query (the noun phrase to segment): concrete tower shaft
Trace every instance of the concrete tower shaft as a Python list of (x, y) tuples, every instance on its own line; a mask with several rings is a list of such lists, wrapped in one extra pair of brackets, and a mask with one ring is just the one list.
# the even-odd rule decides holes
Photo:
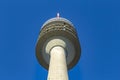
[(50, 57), (51, 55), (49, 67), (48, 78), (47, 80), (68, 80), (67, 68), (66, 63), (66, 54), (65, 56), (66, 52), (65, 49), (63, 47), (59, 46), (56, 46), (52, 48), (50, 52)]
[(64, 18), (58, 17), (50, 19), (44, 23), (41, 29), (39, 37), (37, 42), (36, 49), (36, 56), (39, 62), (44, 68), (49, 69), (50, 59), (51, 55), (50, 57), (50, 52), (52, 48), (56, 46), (60, 46), (66, 50), (66, 63), (67, 69), (71, 69), (78, 61), (80, 57), (81, 53), (81, 50), (79, 40), (75, 29), (72, 23), (68, 20)]

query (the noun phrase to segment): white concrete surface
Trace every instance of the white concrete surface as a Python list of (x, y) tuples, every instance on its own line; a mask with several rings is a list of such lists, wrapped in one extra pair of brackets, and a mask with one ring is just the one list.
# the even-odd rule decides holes
[(50, 62), (49, 67), (48, 76), (47, 80), (68, 80), (67, 66), (66, 63), (66, 55), (65, 57), (66, 52), (63, 47), (57, 46), (55, 47), (53, 47), (50, 52)]

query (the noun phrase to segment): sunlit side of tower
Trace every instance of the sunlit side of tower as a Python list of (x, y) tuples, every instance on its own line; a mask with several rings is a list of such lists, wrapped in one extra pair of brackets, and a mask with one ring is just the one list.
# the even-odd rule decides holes
[(36, 56), (39, 62), (42, 66), (48, 70), (48, 76), (47, 80), (68, 80), (68, 75), (67, 71), (76, 65), (79, 59), (81, 54), (81, 50), (79, 40), (75, 29), (72, 23), (68, 20), (64, 18), (59, 17), (59, 14), (57, 14), (57, 17), (50, 19), (44, 23), (41, 29), (38, 39), (36, 47)]

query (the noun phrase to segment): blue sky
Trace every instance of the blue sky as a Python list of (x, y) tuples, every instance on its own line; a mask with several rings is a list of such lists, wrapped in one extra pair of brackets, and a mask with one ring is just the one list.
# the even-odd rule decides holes
[(55, 17), (57, 12), (59, 12), (61, 16), (66, 18), (70, 20), (74, 25), (77, 30), (80, 42), (81, 43), (82, 53), (80, 60), (76, 66), (71, 70), (69, 72), (69, 80), (120, 80), (120, 45), (120, 1), (118, 0), (0, 0), (0, 80), (46, 80), (47, 78), (47, 70), (46, 70), (38, 64), (35, 54), (35, 48), (40, 29), (43, 23), (50, 18)]

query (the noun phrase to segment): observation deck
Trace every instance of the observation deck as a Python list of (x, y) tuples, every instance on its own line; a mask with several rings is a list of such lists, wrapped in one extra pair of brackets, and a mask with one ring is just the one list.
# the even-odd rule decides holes
[(37, 43), (36, 48), (36, 56), (39, 62), (43, 67), (47, 69), (49, 68), (50, 58), (50, 50), (55, 46), (59, 46), (63, 47), (66, 51), (67, 55), (66, 53), (66, 61), (68, 70), (72, 68), (75, 64), (76, 65), (80, 57), (81, 53), (81, 49), (78, 37), (75, 29), (72, 23), (68, 20), (64, 18), (58, 17), (54, 18), (52, 18), (46, 21), (43, 25), (40, 32)]

